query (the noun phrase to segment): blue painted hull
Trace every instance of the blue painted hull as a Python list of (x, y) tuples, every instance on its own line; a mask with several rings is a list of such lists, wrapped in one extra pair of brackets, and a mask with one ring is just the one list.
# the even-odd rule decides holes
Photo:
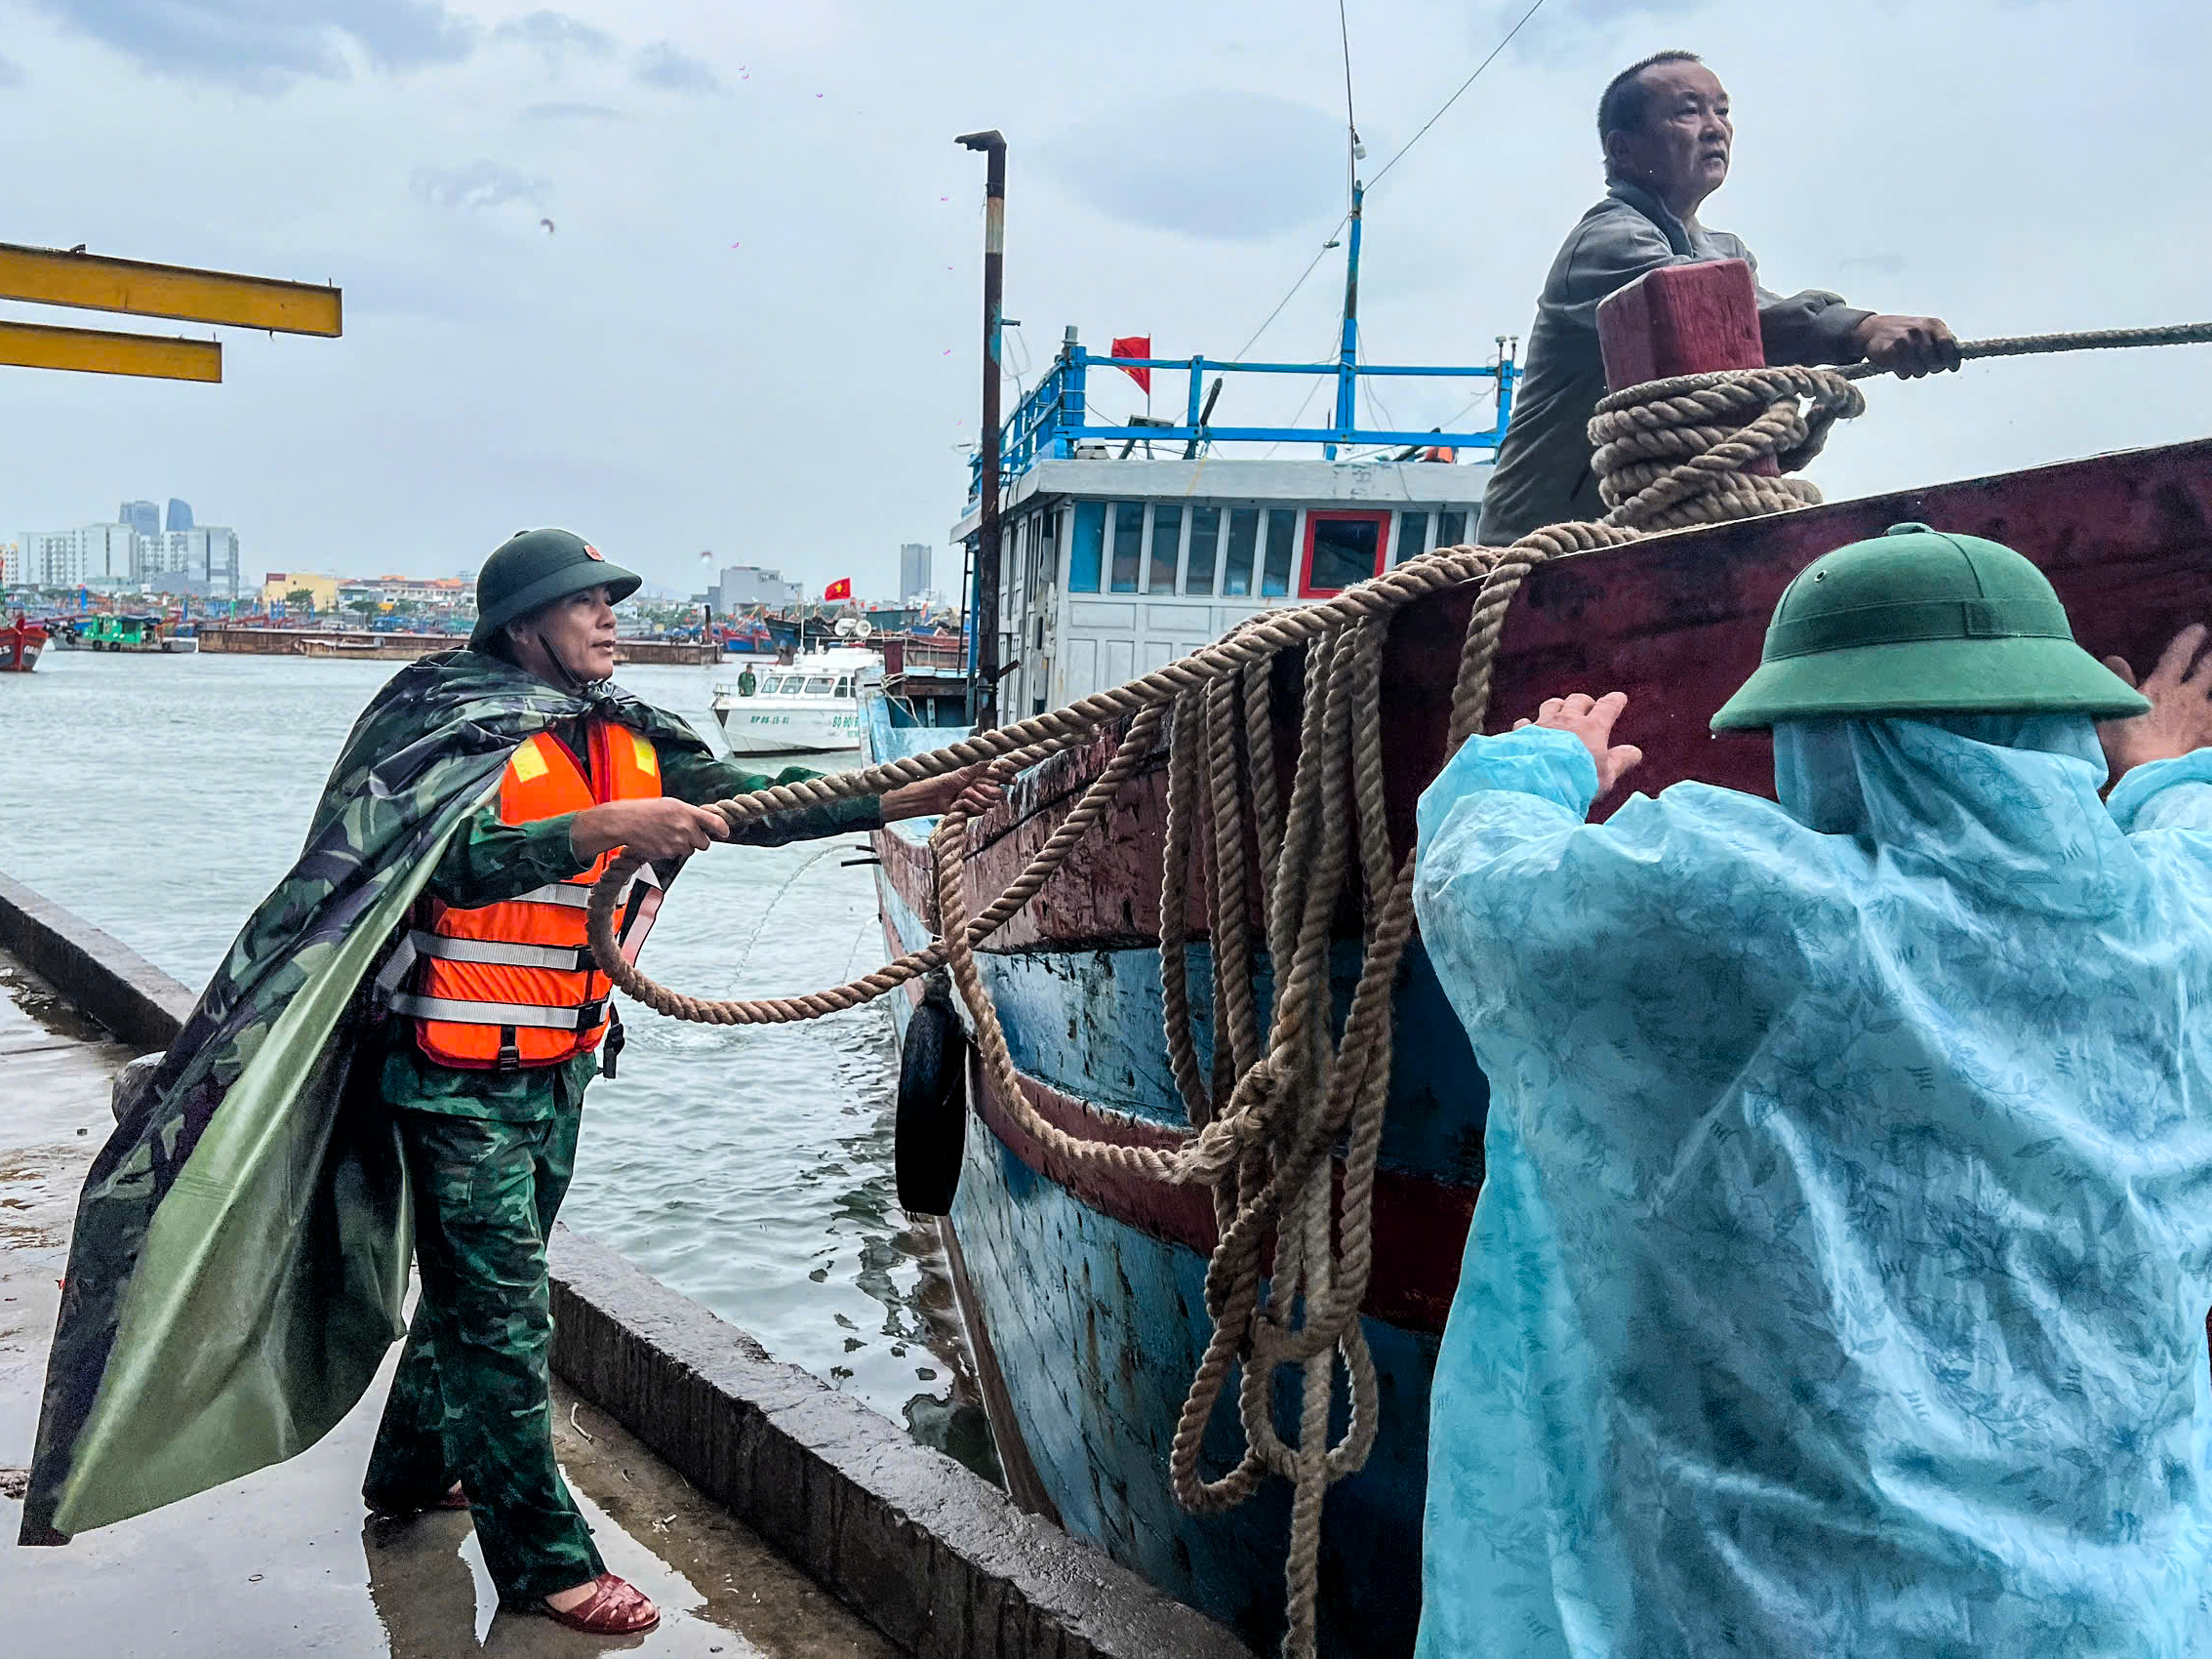
[[(962, 1259), (971, 1336), (1005, 1385), (990, 1404), (994, 1432), (1012, 1463), (1017, 1441), (1061, 1520), (1178, 1597), (1228, 1623), (1263, 1650), (1281, 1633), (1289, 1492), (1279, 1481), (1227, 1515), (1192, 1517), (1177, 1505), (1167, 1477), (1169, 1443), (1211, 1327), (1204, 1309), (1205, 1253), (1092, 1205), (1032, 1166), (984, 1121), (970, 1121), (960, 1192), (948, 1224)], [(1381, 1429), (1365, 1470), (1332, 1489), (1326, 1512), (1318, 1616), (1325, 1654), (1410, 1653), (1418, 1618), (1421, 1514), (1426, 1475), (1428, 1394), (1438, 1335), (1369, 1317), (1364, 1324), (1381, 1382)], [(1023, 1075), (1114, 1114), (1180, 1127), (1184, 1116), (1162, 1054), (1156, 951), (1127, 949), (985, 954), (982, 964)], [(1424, 961), (1416, 962), (1399, 996), (1401, 1027), (1440, 1018), (1445, 1041), (1408, 1041), (1394, 1085), (1386, 1164), (1479, 1178), (1479, 1134), (1487, 1094)], [(930, 936), (887, 867), (877, 877), (889, 939), (912, 949)], [(1224, 1473), (1242, 1451), (1231, 1388), (1208, 1429), (1206, 1469)], [(1206, 1005), (1211, 962), (1192, 950), (1193, 1004)], [(1286, 1434), (1296, 1427), (1295, 1399), (1279, 1390), (1276, 1416)], [(1340, 1001), (1348, 1000), (1352, 955), (1339, 961)], [(1456, 1272), (1460, 1235), (1440, 1242)], [(971, 1068), (971, 1100), (985, 1086), (979, 1068)]]

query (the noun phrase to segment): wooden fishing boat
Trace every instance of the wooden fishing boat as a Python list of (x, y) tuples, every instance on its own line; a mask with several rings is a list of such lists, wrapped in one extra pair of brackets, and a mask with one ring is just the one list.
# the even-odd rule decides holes
[(18, 611), (12, 623), (0, 627), (0, 672), (28, 672), (34, 669), (48, 642), (48, 632), (41, 625), (28, 621), (24, 613)]
[[(944, 1230), (1009, 1485), (1025, 1504), (1094, 1539), (1169, 1590), (1265, 1642), (1278, 1631), (1288, 1505), (1277, 1489), (1226, 1516), (1195, 1517), (1178, 1509), (1167, 1479), (1168, 1442), (1209, 1331), (1202, 1294), (1215, 1222), (1204, 1192), (1066, 1165), (1023, 1132), (979, 1067), (970, 1069), (972, 1112), (961, 1188)], [(1763, 736), (1711, 737), (1707, 719), (1756, 666), (1767, 619), (1789, 579), (1823, 551), (1910, 519), (1999, 540), (2032, 557), (2052, 579), (2086, 647), (2147, 665), (2184, 621), (2212, 617), (2212, 441), (2113, 455), (1685, 532), (1552, 562), (1537, 570), (1508, 615), (1494, 681), (1491, 730), (1572, 689), (1629, 693), (1624, 735), (1646, 750), (1635, 784), (1650, 793), (1685, 777), (1771, 794), (1771, 749)], [(1378, 1263), (1366, 1305), (1366, 1334), (1382, 1375), (1383, 1426), (1365, 1470), (1329, 1493), (1320, 1598), (1324, 1652), (1407, 1652), (1417, 1616), (1429, 1377), (1481, 1178), (1487, 1089), (1417, 940), (1401, 969), (1395, 1000), (1396, 1052), (1375, 1211)], [(1103, 834), (1080, 845), (1058, 876), (985, 951), (985, 971), (1031, 1103), (1054, 1124), (1079, 1134), (1166, 1147), (1188, 1125), (1163, 1050), (1157, 939), (1166, 770), (1158, 756), (1124, 789)], [(1382, 688), (1390, 834), (1400, 857), (1411, 846), (1417, 798), (1439, 766), (1471, 588), (1409, 604), (1390, 626)], [(1115, 750), (1117, 733), (1021, 777), (1005, 803), (977, 825), (965, 876), (973, 914), (1004, 889)], [(903, 825), (875, 834), (886, 945), (895, 954), (927, 944), (934, 908), (929, 848)], [(1284, 658), (1272, 686), (1277, 749), (1287, 762), (1297, 743), (1301, 668)], [(1202, 1062), (1210, 1062), (1204, 907), (1187, 916)], [(1336, 991), (1341, 1015), (1355, 968), (1357, 918), (1343, 915)], [(1234, 1411), (1225, 1404), (1212, 1426), (1211, 1467), (1235, 1460)], [(914, 748), (943, 733), (901, 732), (885, 748)]]
[[(1199, 407), (1204, 358), (1143, 365), (1189, 371), (1186, 422), (1142, 438), (1188, 446), (1180, 460), (1106, 452), (1085, 409), (1085, 355), (1074, 341), (1007, 425), (997, 614), (981, 625), (996, 637), (1009, 720), (1064, 704), (1165, 662), (1276, 605), (1311, 603), (1472, 530), (1476, 473), (1416, 458), (1493, 446), (1507, 429), (1515, 371), (1508, 352), (1486, 370), (1366, 369), (1356, 364), (1348, 287), (1343, 360), (1336, 420), (1316, 430), (1209, 428)], [(1265, 1647), (1282, 1636), (1289, 1491), (1279, 1480), (1224, 1514), (1187, 1514), (1170, 1485), (1170, 1443), (1213, 1328), (1205, 1294), (1217, 1218), (1206, 1188), (1164, 1184), (1039, 1142), (972, 1055), (960, 1183), (941, 1227), (1010, 1491)], [(1913, 520), (2017, 546), (2049, 574), (2086, 648), (2149, 667), (2180, 625), (2212, 618), (2212, 440), (2143, 450), (1688, 529), (1540, 564), (1508, 611), (1490, 682), (1488, 729), (1502, 732), (1552, 695), (1627, 692), (1623, 738), (1645, 750), (1635, 786), (1651, 793), (1687, 778), (1771, 795), (1772, 749), (1764, 734), (1712, 737), (1709, 717), (1757, 666), (1768, 619), (1790, 579), (1822, 552)], [(1393, 981), (1391, 1069), (1373, 1203), (1374, 1268), (1361, 1313), (1380, 1386), (1380, 1428), (1363, 1468), (1328, 1490), (1319, 1546), (1318, 1646), (1324, 1654), (1409, 1653), (1418, 1622), (1429, 1385), (1482, 1176), (1488, 1087), (1416, 937)], [(981, 971), (1029, 1110), (1077, 1140), (1170, 1150), (1192, 1130), (1167, 1050), (1160, 948), (1168, 776), (1164, 748), (1141, 765), (1049, 883), (982, 948)], [(1378, 692), (1392, 860), (1411, 853), (1418, 798), (1441, 766), (1475, 584), (1429, 592), (1390, 615)], [(1615, 384), (1761, 363), (1747, 270), (1683, 266), (1626, 291), (1600, 329), (1636, 366)], [(962, 881), (971, 917), (1009, 886), (1117, 752), (1126, 725), (1018, 776), (1003, 802), (971, 826)], [(1487, 374), (1498, 380), (1498, 425), (1485, 433), (1360, 433), (1351, 423), (1357, 375)], [(885, 945), (895, 955), (923, 948), (937, 931), (936, 874), (925, 829), (899, 824), (874, 834)], [(1212, 1069), (1211, 962), (1205, 875), (1192, 860), (1183, 927), (1199, 1072)], [(1407, 444), (1355, 465), (1196, 457), (1208, 442)], [(1275, 657), (1268, 685), (1275, 772), (1288, 778), (1298, 753), (1305, 663), (1296, 649)], [(932, 749), (945, 739), (879, 695), (864, 699), (870, 759)], [(1329, 964), (1336, 1020), (1345, 1019), (1363, 954), (1356, 880), (1338, 902)], [(1207, 1420), (1205, 1469), (1226, 1472), (1245, 1444), (1230, 1388)], [(1274, 1378), (1279, 1434), (1299, 1417), (1295, 1368)], [(979, 560), (985, 517), (974, 501), (955, 531)], [(923, 999), (918, 983), (892, 999), (903, 1035)], [(1263, 950), (1255, 994), (1272, 989)], [(1339, 1389), (1332, 1440), (1348, 1411)]]

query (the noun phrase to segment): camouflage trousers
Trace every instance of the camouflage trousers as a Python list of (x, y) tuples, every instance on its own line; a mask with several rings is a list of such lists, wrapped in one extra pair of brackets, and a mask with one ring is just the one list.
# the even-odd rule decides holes
[(595, 1577), (604, 1566), (557, 1466), (552, 1445), (548, 1365), (551, 1332), (545, 1243), (573, 1169), (581, 1114), (572, 1106), (544, 1121), (515, 1122), (412, 1110), (397, 1111), (416, 1209), (416, 1253), (422, 1292), (368, 1467), (363, 1496), (378, 1511), (402, 1512), (434, 1504), (458, 1478), (465, 1486), (485, 1562), (504, 1603), (522, 1604)]

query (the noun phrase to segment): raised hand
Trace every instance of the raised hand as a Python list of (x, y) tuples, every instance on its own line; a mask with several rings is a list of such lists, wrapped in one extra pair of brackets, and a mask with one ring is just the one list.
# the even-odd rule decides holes
[[(1644, 757), (1636, 746), (1611, 744), (1614, 725), (1625, 710), (1629, 700), (1625, 693), (1613, 692), (1596, 699), (1578, 692), (1544, 702), (1533, 724), (1567, 732), (1581, 740), (1593, 757), (1599, 781), (1597, 794), (1602, 797)], [(1516, 723), (1516, 730), (1533, 723), (1525, 719)]]
[(2203, 624), (2193, 624), (2182, 629), (2169, 644), (2150, 676), (2139, 684), (2130, 664), (2116, 656), (2104, 658), (2105, 665), (2152, 703), (2150, 713), (2099, 723), (2098, 733), (2114, 780), (2135, 766), (2151, 760), (2174, 758), (2212, 745), (2212, 655), (2202, 655), (2208, 632)]

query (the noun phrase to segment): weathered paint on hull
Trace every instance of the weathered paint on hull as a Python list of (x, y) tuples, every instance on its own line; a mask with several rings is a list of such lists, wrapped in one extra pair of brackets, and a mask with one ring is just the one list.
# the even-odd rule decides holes
[[(1757, 663), (1766, 618), (1788, 580), (1822, 551), (1910, 518), (2009, 542), (2045, 568), (2068, 605), (2083, 645), (2148, 665), (2179, 625), (2212, 616), (2212, 442), (2126, 454), (1670, 536), (1627, 550), (1559, 561), (1537, 572), (1508, 619), (1491, 708), (1492, 730), (1564, 690), (1628, 690), (1647, 791), (1688, 777), (1763, 792), (1771, 788), (1770, 748), (1761, 736), (1711, 741), (1705, 721)], [(1213, 1228), (1200, 1196), (1099, 1178), (1044, 1155), (972, 1073), (977, 1115), (952, 1223), (965, 1255), (977, 1343), (992, 1351), (1007, 1385), (991, 1411), (1001, 1440), (1021, 1442), (1063, 1517), (1166, 1587), (1265, 1640), (1279, 1620), (1285, 1502), (1277, 1490), (1224, 1517), (1184, 1516), (1167, 1490), (1167, 1444), (1205, 1333), (1201, 1282)], [(1407, 1651), (1419, 1606), (1419, 1519), (1434, 1336), (1457, 1268), (1479, 1173), (1487, 1092), (1423, 956), (1411, 952), (1396, 991), (1397, 1055), (1384, 1162), (1397, 1189), (1378, 1188), (1378, 1268), (1366, 1328), (1388, 1382), (1375, 1460), (1332, 1498), (1325, 1526), (1321, 1605), (1327, 1652)], [(1056, 880), (995, 939), (984, 963), (1032, 1103), (1068, 1128), (1161, 1145), (1183, 1118), (1161, 1053), (1155, 955), (1165, 776), (1157, 764), (1138, 775)], [(1382, 691), (1390, 830), (1400, 854), (1410, 845), (1415, 802), (1440, 761), (1454, 673), (1473, 593), (1460, 589), (1411, 605), (1392, 622)], [(975, 826), (966, 872), (971, 914), (1006, 886), (1111, 753), (1117, 733), (1017, 779), (1005, 805)], [(932, 877), (919, 843), (879, 832), (886, 929), (901, 949), (926, 940)], [(1298, 704), (1299, 665), (1281, 660), (1273, 679), (1279, 773), (1287, 774)], [(1195, 892), (1191, 909), (1193, 1005), (1206, 1008), (1205, 916)], [(1226, 1410), (1212, 1426), (1215, 1470), (1231, 1454)], [(1341, 1013), (1355, 951), (1342, 946), (1334, 965)], [(1356, 931), (1357, 906), (1347, 899), (1337, 931)]]
[[(1223, 1619), (1266, 1651), (1281, 1635), (1288, 1489), (1274, 1482), (1249, 1504), (1222, 1516), (1190, 1517), (1176, 1505), (1166, 1476), (1170, 1440), (1209, 1328), (1202, 1298), (1207, 1257), (1186, 1244), (1163, 1241), (1077, 1200), (990, 1134), (973, 1133), (952, 1220), (1011, 1398), (1016, 1426), (1066, 1524), (1180, 1598)], [(1331, 1490), (1319, 1591), (1325, 1651), (1339, 1654), (1409, 1651), (1417, 1614), (1421, 1503), (1426, 1472), (1428, 1396), (1438, 1338), (1365, 1320), (1381, 1385), (1381, 1433), (1364, 1471)], [(1239, 1454), (1231, 1392), (1209, 1425), (1207, 1469), (1223, 1474)], [(1295, 1400), (1277, 1398), (1280, 1426), (1295, 1429)]]
[[(947, 1229), (958, 1238), (978, 1368), (996, 1368), (1004, 1391), (985, 1390), (1003, 1457), (1030, 1465), (1060, 1520), (1179, 1597), (1229, 1623), (1264, 1649), (1280, 1637), (1288, 1491), (1275, 1488), (1226, 1516), (1192, 1517), (1178, 1507), (1166, 1478), (1169, 1441), (1209, 1333), (1202, 1287), (1215, 1232), (1203, 1192), (1107, 1180), (1063, 1167), (1018, 1130), (980, 1069), (971, 1067), (970, 1095), (981, 1122), (968, 1130), (963, 1181)], [(1410, 1651), (1415, 1628), (1428, 1388), (1439, 1334), (1471, 1214), (1474, 1184), (1447, 1186), (1411, 1173), (1400, 1146), (1378, 1186), (1378, 1239), (1392, 1268), (1378, 1279), (1365, 1327), (1379, 1375), (1381, 1431), (1365, 1471), (1333, 1490), (1323, 1537), (1321, 1610), (1325, 1652), (1392, 1653)], [(1089, 1134), (1165, 1143), (1183, 1120), (1145, 1081), (1159, 1065), (1157, 951), (986, 955), (982, 964), (1032, 1101), (1050, 1116)], [(888, 944), (910, 949), (929, 937), (906, 900), (879, 874)], [(1232, 1392), (1208, 1426), (1207, 1469), (1220, 1474), (1240, 1455)], [(1466, 1121), (1466, 1087), (1483, 1085), (1469, 1064), (1451, 1094), (1453, 1119)], [(1086, 1052), (1096, 1064), (1086, 1100), (1069, 1072)], [(1281, 1429), (1294, 1429), (1297, 1403), (1286, 1392), (1277, 1401)], [(1211, 966), (1202, 948), (1191, 954), (1194, 983), (1207, 985)], [(1406, 1106), (1405, 1125), (1436, 1115)], [(1408, 1101), (1428, 1085), (1409, 1080)]]

